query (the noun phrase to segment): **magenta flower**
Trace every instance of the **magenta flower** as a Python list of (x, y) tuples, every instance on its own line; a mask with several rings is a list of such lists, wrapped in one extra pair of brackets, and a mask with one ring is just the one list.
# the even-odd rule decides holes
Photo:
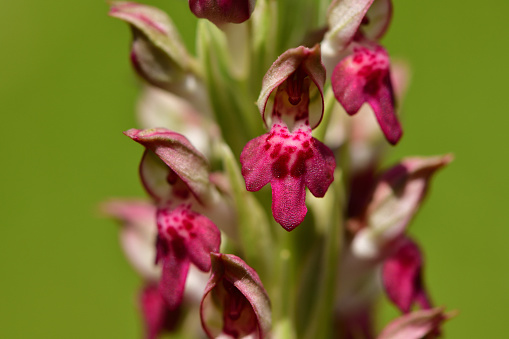
[(305, 201), (305, 186), (317, 197), (323, 197), (334, 178), (335, 159), (329, 148), (311, 136), (311, 131), (320, 123), (323, 113), (323, 97), (322, 90), (325, 77), (325, 71), (320, 61), (320, 52), (318, 47), (311, 49), (301, 47), (287, 51), (276, 60), (265, 76), (258, 106), (266, 125), (270, 127), (270, 132), (248, 142), (241, 154), (242, 173), (245, 179), (247, 191), (257, 191), (270, 182), (272, 190), (272, 210), (275, 220), (289, 232), (302, 222), (307, 212)]
[(257, 273), (241, 259), (235, 255), (215, 253), (211, 253), (212, 263), (212, 273), (204, 293), (200, 308), (202, 326), (209, 338), (213, 339), (223, 335), (233, 338), (242, 338), (248, 335), (252, 338), (262, 339), (267, 337), (271, 324), (271, 312), (269, 298)]
[(204, 18), (209, 20), (215, 24), (218, 25), (226, 23), (241, 23), (249, 19), (254, 9), (257, 0), (189, 0), (189, 6), (192, 12), (199, 18)]
[(204, 205), (211, 200), (211, 186), (208, 179), (208, 172), (206, 159), (182, 135), (163, 129), (140, 130), (132, 129), (124, 133), (129, 137), (146, 147), (140, 166), (140, 173), (143, 184), (158, 206), (156, 214), (157, 236), (155, 261), (162, 264), (162, 275), (160, 281), (160, 289), (169, 309), (174, 310), (179, 306), (182, 300), (190, 263), (194, 264), (200, 270), (206, 272), (211, 268), (209, 252), (218, 252), (221, 239), (220, 232), (212, 221), (192, 209)]
[(399, 140), (402, 134), (402, 130), (395, 113), (394, 94), (391, 82), (390, 73), (390, 64), (389, 57), (384, 48), (378, 45), (370, 46), (357, 45), (353, 49), (353, 53), (345, 58), (336, 66), (332, 75), (332, 84), (335, 97), (340, 103), (348, 114), (352, 115), (358, 112), (362, 105), (366, 102), (372, 107), (379, 124), (387, 140), (392, 144), (396, 144)]
[(156, 339), (164, 332), (171, 332), (176, 325), (179, 317), (179, 309), (175, 310), (171, 310), (168, 308), (160, 291), (159, 286), (151, 284), (149, 284), (140, 292), (139, 303), (145, 326), (145, 339)]
[(382, 274), (383, 284), (388, 297), (402, 312), (406, 313), (410, 312), (412, 306), (415, 302), (423, 309), (427, 309), (431, 308), (431, 303), (423, 285), (422, 273), (423, 259), (419, 247), (410, 238), (404, 237), (395, 251), (383, 264)]
[(356, 114), (364, 103), (368, 103), (372, 108), (383, 132), (388, 141), (394, 145), (401, 139), (402, 130), (395, 113), (394, 91), (391, 83), (389, 58), (387, 52), (377, 42), (384, 34), (389, 26), (392, 15), (392, 2), (388, 0), (348, 0), (334, 2), (329, 9), (329, 29), (322, 44), (326, 50), (325, 61), (330, 71), (334, 67), (331, 79), (333, 91), (336, 98), (350, 116)]
[(377, 338), (378, 339), (410, 339), (433, 338), (440, 336), (440, 328), (443, 322), (455, 316), (455, 312), (445, 313), (443, 307), (438, 307), (432, 309), (415, 311), (404, 315), (394, 320), (386, 326)]

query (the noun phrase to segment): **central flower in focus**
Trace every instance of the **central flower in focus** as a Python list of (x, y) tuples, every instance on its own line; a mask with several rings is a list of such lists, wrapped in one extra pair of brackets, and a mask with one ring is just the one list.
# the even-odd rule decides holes
[(270, 182), (272, 190), (272, 209), (275, 220), (290, 232), (302, 222), (307, 212), (305, 201), (305, 187), (307, 186), (315, 197), (323, 197), (334, 178), (335, 160), (332, 151), (322, 143), (311, 136), (311, 131), (320, 123), (323, 113), (323, 84), (325, 80), (325, 71), (320, 60), (320, 52), (318, 47), (311, 49), (301, 47), (289, 50), (280, 56), (268, 71), (264, 79), (262, 91), (258, 102), (258, 106), (267, 127), (270, 127), (270, 132), (252, 140), (246, 145), (240, 157), (247, 190), (257, 191)]

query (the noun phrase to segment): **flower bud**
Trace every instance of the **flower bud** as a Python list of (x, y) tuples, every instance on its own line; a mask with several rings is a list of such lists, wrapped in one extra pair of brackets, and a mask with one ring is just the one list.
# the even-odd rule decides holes
[(240, 258), (229, 254), (211, 253), (212, 265), (212, 273), (204, 293), (200, 308), (200, 314), (203, 328), (209, 338), (213, 339), (223, 335), (239, 338), (250, 335), (254, 338), (260, 339), (267, 338), (271, 324), (271, 311), (269, 298), (257, 273)]
[(189, 0), (189, 6), (192, 12), (199, 18), (204, 18), (209, 20), (218, 26), (227, 23), (241, 23), (249, 19), (255, 7), (256, 0)]

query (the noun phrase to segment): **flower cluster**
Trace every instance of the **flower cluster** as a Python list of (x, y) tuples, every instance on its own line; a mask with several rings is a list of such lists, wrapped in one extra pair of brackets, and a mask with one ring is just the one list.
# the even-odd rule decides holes
[[(189, 8), (198, 18), (196, 56), (186, 49), (170, 16), (157, 8), (133, 2), (112, 2), (110, 15), (129, 24), (132, 34), (130, 61), (144, 84), (138, 107), (139, 128), (123, 132), (144, 148), (138, 172), (149, 199), (116, 199), (103, 203), (103, 212), (121, 222), (121, 243), (127, 257), (143, 279), (139, 302), (148, 339), (158, 338), (165, 332), (196, 338), (415, 338), (440, 336), (442, 323), (452, 315), (433, 305), (424, 283), (422, 250), (405, 232), (424, 200), (434, 173), (451, 162), (451, 155), (407, 158), (387, 169), (380, 167), (389, 145), (397, 145), (403, 133), (398, 114), (409, 75), (405, 66), (390, 62), (388, 53), (378, 42), (386, 32), (392, 16), (392, 0), (221, 0), (189, 0)], [(376, 336), (373, 324), (373, 306), (382, 290), (402, 314)]]

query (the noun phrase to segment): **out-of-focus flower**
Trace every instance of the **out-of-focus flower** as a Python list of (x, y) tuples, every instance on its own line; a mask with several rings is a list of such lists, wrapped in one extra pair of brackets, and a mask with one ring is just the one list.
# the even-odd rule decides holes
[(332, 84), (334, 92), (336, 98), (344, 108), (348, 114), (352, 115), (357, 113), (365, 102), (371, 106), (377, 118), (378, 122), (388, 141), (392, 144), (396, 144), (402, 134), (402, 129), (396, 117), (394, 107), (394, 95), (389, 72), (389, 58), (387, 53), (384, 48), (378, 45), (368, 47), (359, 45), (353, 48), (353, 53), (344, 59), (336, 66), (332, 75)]
[(212, 339), (224, 336), (230, 338), (242, 338), (247, 336), (258, 339), (267, 338), (271, 327), (271, 311), (269, 298), (257, 273), (240, 258), (229, 254), (211, 253), (212, 263), (212, 272), (201, 303), (201, 313), (202, 325), (208, 337)]
[(423, 310), (432, 307), (429, 298), (425, 290), (422, 276), (423, 262), (422, 254), (417, 244), (407, 237), (404, 237), (401, 241), (394, 253), (384, 261), (382, 271), (383, 284), (388, 297), (402, 312), (406, 313), (410, 312), (412, 305), (416, 302)]
[(454, 316), (453, 313), (444, 314), (444, 310), (441, 306), (433, 309), (415, 311), (404, 315), (394, 320), (384, 328), (384, 329), (376, 339), (410, 339), (433, 338), (438, 337), (440, 333), (440, 327), (443, 322)]
[(356, 233), (352, 243), (352, 251), (357, 257), (366, 259), (385, 258), (392, 253), (392, 245), (396, 244), (402, 237), (409, 223), (416, 213), (426, 195), (431, 177), (436, 171), (449, 163), (452, 159), (450, 155), (423, 158), (406, 158), (399, 164), (391, 168), (378, 179), (368, 204), (363, 208), (364, 212), (360, 215), (349, 220), (349, 227)]
[(228, 23), (241, 23), (249, 19), (254, 9), (257, 0), (189, 0), (189, 6), (192, 12), (199, 18), (205, 18), (217, 25)]
[(320, 61), (320, 52), (318, 47), (311, 49), (300, 47), (286, 52), (279, 57), (266, 74), (258, 103), (258, 107), (266, 125), (270, 127), (270, 132), (252, 140), (246, 145), (241, 155), (242, 173), (246, 182), (246, 188), (250, 191), (257, 191), (270, 182), (272, 190), (272, 210), (275, 220), (290, 232), (302, 222), (307, 212), (305, 201), (305, 187), (308, 187), (314, 196), (323, 197), (334, 178), (335, 158), (329, 148), (311, 136), (311, 130), (320, 123), (323, 113), (323, 84), (325, 80), (325, 71)]
[(154, 339), (158, 338), (160, 334), (166, 331), (171, 332), (174, 328), (179, 318), (180, 313), (180, 309), (172, 310), (168, 308), (162, 295), (159, 286), (155, 284), (149, 284), (141, 290), (139, 297), (139, 302), (145, 326), (145, 339)]

